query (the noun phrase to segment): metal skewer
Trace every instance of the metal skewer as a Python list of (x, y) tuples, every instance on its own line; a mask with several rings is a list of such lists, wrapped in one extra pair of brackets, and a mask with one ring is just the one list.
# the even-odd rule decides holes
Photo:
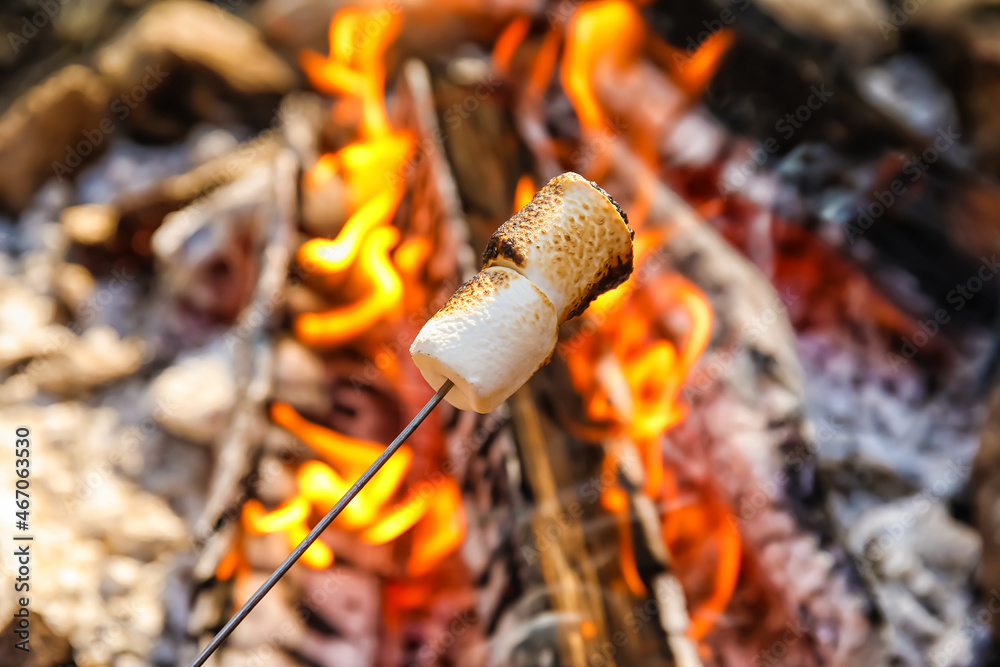
[(202, 651), (190, 667), (201, 667), (272, 588), (278, 581), (319, 537), (425, 419), (454, 385), (452, 381), (446, 380), (436, 393), (366, 471), (360, 477), (347, 492), (302, 541), (296, 548), (241, 607)]

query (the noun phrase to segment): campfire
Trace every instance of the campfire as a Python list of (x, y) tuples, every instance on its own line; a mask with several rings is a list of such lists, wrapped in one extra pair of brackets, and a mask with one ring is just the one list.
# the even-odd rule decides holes
[[(454, 362), (526, 373), (499, 405), (441, 388), (438, 405), (214, 653), (209, 665), (553, 665), (800, 666), (992, 664), (1000, 654), (999, 447), (996, 393), (998, 290), (993, 221), (1000, 210), (993, 97), (1000, 70), (997, 12), (986, 4), (828, 6), (756, 0), (695, 3), (591, 0), (532, 3), (112, 0), (0, 10), (8, 35), (0, 135), (0, 361), (0, 419), (16, 448), (3, 468), (10, 530), (0, 571), (4, 619), (3, 665), (190, 664), (436, 393), (435, 370)], [(579, 216), (613, 219), (630, 251), (579, 305), (559, 303), (545, 273), (562, 261), (602, 269), (567, 236), (550, 238), (556, 256), (495, 234), (503, 223), (542, 216), (546, 198), (583, 182)], [(514, 279), (528, 285), (559, 330), (547, 359), (533, 333), (515, 355), (483, 343), (491, 327), (518, 335), (517, 319), (491, 309), (460, 317), (472, 354), (428, 368), (428, 323), (461, 287), (478, 295)], [(14, 549), (30, 543), (28, 575)], [(604, 239), (593, 257), (616, 253)]]

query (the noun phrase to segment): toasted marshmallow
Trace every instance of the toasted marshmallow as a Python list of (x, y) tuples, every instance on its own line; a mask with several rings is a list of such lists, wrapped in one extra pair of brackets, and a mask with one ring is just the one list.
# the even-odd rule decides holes
[(632, 271), (633, 261), (632, 239), (634, 234), (628, 226), (626, 215), (603, 189), (576, 173), (568, 172), (554, 178), (534, 196), (533, 200), (497, 229), (490, 239), (483, 257), (485, 267), (504, 266), (515, 270), (528, 279), (546, 295), (555, 308), (559, 323), (580, 314), (594, 298), (624, 282)]
[(414, 361), (429, 384), (437, 390), (449, 378), (456, 385), (444, 398), (456, 408), (484, 413), (494, 410), (551, 358), (557, 339), (558, 325), (556, 312), (546, 295), (516, 271), (502, 267), (484, 269), (462, 286), (424, 326), (409, 349)]

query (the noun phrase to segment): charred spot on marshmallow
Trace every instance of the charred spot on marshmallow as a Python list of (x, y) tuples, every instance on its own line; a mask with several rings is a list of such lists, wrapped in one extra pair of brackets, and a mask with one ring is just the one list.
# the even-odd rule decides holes
[(568, 172), (554, 178), (536, 194), (532, 200), (499, 228), (490, 239), (483, 257), (485, 267), (504, 266), (516, 270), (534, 283), (554, 303), (561, 322), (580, 313), (600, 293), (623, 282), (631, 274), (633, 232), (621, 207), (600, 187), (575, 173)]
[(524, 257), (519, 251), (515, 242), (513, 239), (504, 238), (494, 234), (491, 238), (483, 255), (484, 264), (500, 258), (508, 260), (515, 265), (520, 267), (524, 265)]

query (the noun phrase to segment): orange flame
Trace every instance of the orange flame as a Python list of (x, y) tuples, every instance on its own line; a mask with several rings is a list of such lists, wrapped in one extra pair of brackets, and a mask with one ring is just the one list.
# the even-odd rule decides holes
[(245, 566), (245, 561), (242, 553), (238, 546), (234, 544), (220, 562), (216, 571), (216, 578), (220, 581), (226, 581), (232, 578), (241, 568)]
[(530, 174), (525, 174), (520, 177), (517, 183), (515, 191), (514, 204), (514, 211), (515, 213), (528, 204), (532, 199), (536, 190), (533, 179)]
[[(656, 501), (676, 500), (671, 480), (665, 469), (661, 437), (687, 415), (681, 397), (682, 384), (708, 345), (712, 325), (712, 310), (705, 297), (696, 287), (677, 275), (662, 275), (645, 285), (620, 288), (597, 300), (586, 312), (587, 323), (575, 337), (559, 345), (575, 388), (582, 394), (590, 419), (606, 425), (606, 437), (626, 436), (637, 448), (645, 470), (646, 483), (643, 492)], [(701, 521), (685, 523), (684, 516), (668, 512), (664, 517), (664, 539), (672, 552), (681, 554), (676, 560), (677, 569), (704, 567), (703, 550), (714, 544), (716, 570), (711, 594), (693, 608), (689, 635), (696, 640), (704, 637), (723, 613), (733, 593), (738, 578), (741, 548), (738, 534), (724, 518), (728, 515), (720, 501), (704, 503), (696, 510)], [(602, 491), (601, 504), (618, 518), (622, 572), (628, 586), (637, 595), (645, 592), (635, 566), (627, 514), (629, 507), (627, 491), (616, 485)], [(676, 311), (686, 315), (687, 331), (678, 344), (658, 337), (647, 313)], [(658, 235), (643, 231), (636, 237), (636, 256), (639, 263), (649, 254), (650, 240)], [(618, 462), (616, 452), (609, 451), (604, 460), (605, 477), (616, 478)], [(700, 557), (685, 558), (692, 542), (699, 545), (695, 551)]]
[(495, 42), (492, 58), (493, 69), (498, 73), (503, 75), (508, 73), (513, 56), (527, 35), (530, 25), (529, 17), (521, 16), (512, 20), (505, 28)]
[[(381, 321), (398, 319), (403, 311), (406, 288), (400, 274), (415, 278), (433, 250), (428, 239), (410, 239), (400, 245), (400, 232), (390, 225), (405, 194), (405, 168), (416, 146), (412, 134), (392, 129), (385, 103), (385, 53), (400, 32), (399, 16), (386, 10), (349, 8), (337, 12), (330, 24), (328, 57), (307, 50), (299, 60), (315, 88), (360, 105), (360, 139), (320, 158), (304, 178), (306, 188), (320, 188), (336, 177), (346, 185), (352, 213), (335, 239), (313, 239), (300, 246), (296, 261), (309, 272), (324, 278), (327, 286), (336, 286), (348, 272), (367, 283), (367, 292), (359, 299), (326, 312), (301, 314), (293, 323), (297, 338), (311, 346), (339, 345), (365, 334)], [(414, 541), (405, 569), (412, 576), (426, 572), (460, 544), (466, 532), (458, 484), (446, 476), (431, 496), (409, 494), (395, 505), (413, 458), (413, 450), (403, 445), (346, 507), (334, 524), (369, 544), (383, 544), (412, 530)], [(295, 471), (296, 494), (269, 513), (258, 500), (249, 500), (242, 510), (241, 523), (248, 534), (282, 533), (293, 546), (308, 534), (312, 514), (327, 513), (385, 448), (381, 444), (348, 437), (306, 420), (289, 404), (277, 402), (271, 408), (271, 419), (312, 447), (325, 461), (307, 461)], [(334, 555), (326, 544), (317, 540), (302, 558), (309, 567), (324, 568), (332, 564)], [(242, 562), (237, 552), (224, 558), (216, 575), (229, 578)], [(335, 118), (346, 108), (340, 103), (334, 107)]]
[[(650, 39), (638, 8), (634, 3), (623, 0), (597, 0), (580, 4), (566, 26), (566, 46), (560, 69), (560, 76), (564, 91), (575, 109), (584, 139), (591, 147), (599, 145), (602, 134), (613, 138), (623, 131), (618, 124), (609, 122), (607, 112), (597, 92), (597, 81), (610, 82), (627, 76), (640, 62), (646, 47), (663, 62), (670, 78), (693, 101), (700, 96), (711, 79), (733, 40), (733, 33), (724, 29), (712, 35), (690, 54), (672, 47), (654, 36)], [(653, 169), (659, 168), (656, 146), (641, 132), (633, 131), (629, 139), (634, 151)], [(649, 183), (642, 182), (633, 205), (633, 219), (637, 224), (645, 218), (651, 206), (652, 190)], [(610, 151), (600, 150), (589, 159), (583, 170), (589, 178), (600, 179), (608, 165)], [(549, 56), (541, 51), (535, 61), (542, 62)]]
[(550, 82), (558, 60), (558, 52), (562, 37), (559, 31), (553, 28), (548, 31), (533, 62), (526, 90), (526, 97), (539, 99), (544, 93)]
[[(686, 378), (708, 345), (713, 319), (708, 299), (692, 284), (676, 275), (660, 275), (642, 286), (630, 281), (597, 299), (588, 309), (579, 334), (559, 346), (575, 388), (581, 393), (590, 419), (604, 426), (605, 438), (625, 437), (636, 446), (645, 470), (645, 494), (657, 501), (671, 499), (672, 479), (664, 467), (663, 434), (683, 420), (687, 410), (680, 396)], [(600, 132), (608, 121), (594, 86), (595, 78), (637, 64), (647, 38), (645, 26), (635, 4), (622, 0), (600, 0), (581, 3), (566, 27), (566, 45), (560, 69), (562, 85), (576, 112), (585, 135)], [(664, 518), (664, 539), (672, 552), (689, 543), (716, 545), (716, 567), (712, 593), (693, 609), (689, 634), (699, 640), (709, 631), (728, 604), (739, 574), (740, 546), (738, 533), (722, 520), (726, 514), (720, 500), (699, 505), (704, 521), (696, 526), (669, 512)], [(732, 34), (723, 31), (706, 40), (694, 54), (671, 66), (671, 75), (690, 95), (700, 94), (732, 41)], [(602, 505), (618, 519), (622, 572), (626, 583), (637, 595), (645, 592), (635, 565), (628, 519), (629, 502), (626, 490), (615, 485), (602, 491)], [(664, 232), (640, 229), (652, 199), (655, 183), (639, 183), (631, 217), (638, 230), (635, 239), (635, 264), (639, 268), (664, 241)], [(678, 342), (660, 337), (649, 313), (683, 312), (688, 327)], [(608, 450), (603, 466), (614, 480), (618, 465), (618, 450)], [(589, 168), (592, 178), (601, 168), (601, 157)], [(678, 566), (697, 567), (696, 562), (679, 559)]]
[(692, 54), (686, 59), (671, 59), (671, 72), (684, 91), (693, 97), (699, 97), (711, 80), (721, 63), (722, 58), (728, 50), (734, 39), (733, 33), (727, 29), (723, 29), (714, 33), (704, 40)]
[[(459, 487), (451, 477), (444, 477), (429, 493), (420, 485), (394, 506), (389, 504), (400, 488), (413, 459), (412, 450), (404, 445), (396, 453), (348, 505), (334, 523), (339, 529), (356, 533), (362, 541), (374, 545), (390, 542), (414, 528), (414, 544), (406, 566), (408, 574), (414, 576), (425, 573), (460, 544), (466, 532)], [(276, 509), (267, 512), (259, 501), (252, 499), (243, 506), (242, 523), (250, 534), (284, 532), (293, 547), (308, 533), (308, 518), (313, 510), (324, 514), (345, 494), (353, 482), (385, 450), (383, 445), (349, 437), (306, 420), (289, 404), (278, 402), (271, 407), (271, 418), (302, 440), (330, 462), (310, 461), (300, 466), (296, 474), (297, 493)], [(333, 561), (332, 551), (322, 541), (316, 541), (304, 555), (305, 564), (318, 569), (329, 566)], [(227, 562), (227, 572), (233, 567)]]
[(391, 128), (383, 101), (386, 73), (384, 63), (384, 53), (398, 35), (401, 25), (399, 14), (383, 9), (346, 8), (338, 12), (332, 19), (329, 30), (329, 57), (310, 51), (300, 54), (300, 62), (310, 81), (317, 89), (332, 95), (349, 95), (359, 99), (363, 109), (361, 133), (364, 138), (375, 138), (391, 133)]
[(460, 489), (453, 478), (448, 477), (434, 495), (434, 500), (429, 505), (429, 510), (425, 520), (416, 525), (412, 552), (407, 564), (407, 573), (411, 576), (418, 576), (431, 570), (442, 558), (456, 549), (465, 538), (465, 518)]
[(700, 491), (695, 502), (682, 502), (674, 478), (666, 476), (661, 502), (670, 508), (664, 513), (662, 524), (663, 533), (678, 571), (700, 571), (699, 565), (707, 560), (716, 562), (711, 593), (693, 609), (688, 633), (695, 641), (704, 638), (724, 612), (738, 582), (742, 549), (739, 533), (730, 520), (731, 514), (723, 502), (709, 491)]

